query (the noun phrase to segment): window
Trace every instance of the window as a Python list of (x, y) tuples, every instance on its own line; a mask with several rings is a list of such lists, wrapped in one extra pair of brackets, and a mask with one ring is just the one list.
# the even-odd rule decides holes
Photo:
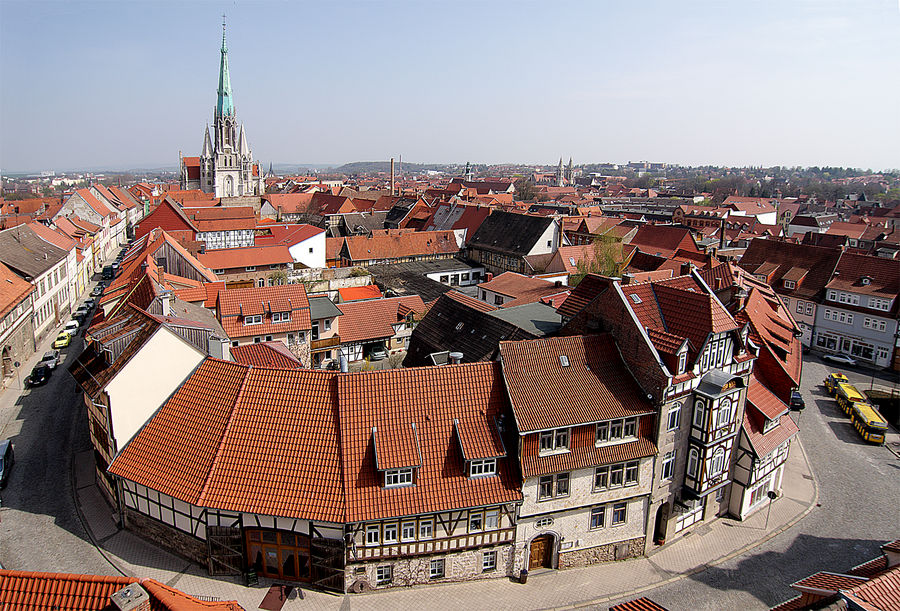
[(324, 330), (326, 331), (330, 331), (332, 323), (331, 319), (326, 319), (323, 321), (324, 325)]
[(368, 525), (366, 528), (366, 546), (377, 546), (380, 541), (380, 527), (377, 525)]
[(384, 524), (383, 531), (383, 540), (385, 544), (397, 543), (398, 539), (398, 525), (395, 523)]
[(716, 490), (715, 496), (715, 500), (718, 502), (724, 501), (727, 486), (722, 486)]
[(431, 539), (433, 536), (433, 519), (426, 519), (420, 520), (419, 525), (419, 539)]
[(273, 336), (271, 335), (266, 335), (265, 337), (265, 341), (268, 342), (272, 342), (273, 340)]
[(662, 467), (661, 478), (664, 480), (669, 480), (673, 478), (676, 455), (676, 451), (675, 450), (665, 453), (662, 463)]
[(445, 284), (449, 283), (449, 275), (440, 275), (440, 279), (439, 282)]
[(488, 475), (496, 475), (496, 458), (489, 458), (485, 459), (472, 460), (470, 463), (470, 477), (474, 477)]
[(609, 466), (603, 466), (595, 468), (594, 486), (594, 490), (606, 490), (609, 486)]
[(687, 467), (687, 474), (691, 477), (696, 477), (697, 473), (697, 468), (699, 460), (699, 453), (697, 449), (691, 448), (689, 452)]
[(883, 332), (886, 330), (886, 321), (867, 317), (864, 320), (864, 328), (871, 329), (876, 331)]
[(681, 374), (685, 372), (687, 360), (687, 352), (682, 352), (678, 355), (678, 359), (677, 374)]
[(218, 275), (221, 275), (225, 273), (225, 269), (217, 269), (213, 271), (215, 272), (214, 273)]
[(590, 522), (590, 529), (597, 529), (605, 527), (605, 506), (601, 505), (601, 506), (594, 507), (591, 509)]
[(556, 497), (569, 495), (569, 473), (561, 473), (556, 476)]
[(444, 577), (445, 572), (445, 563), (444, 559), (432, 559), (430, 562), (429, 575), (430, 579), (436, 579)]
[(385, 487), (394, 487), (408, 485), (412, 484), (413, 468), (402, 468), (400, 469), (389, 470), (385, 472)]
[(620, 502), (613, 505), (612, 519), (611, 523), (613, 526), (620, 525), (625, 523), (627, 518), (627, 504), (624, 502)]
[(569, 473), (558, 473), (560, 474), (543, 476), (539, 479), (538, 494), (538, 500), (543, 500), (555, 497), (567, 496), (569, 493)]
[(637, 419), (638, 418), (634, 417), (624, 419), (624, 423), (622, 436), (623, 438), (632, 437), (636, 436), (636, 431)]
[(503, 297), (500, 295), (495, 295), (494, 298), (494, 304), (497, 305), (502, 305), (503, 303)]
[(499, 510), (490, 510), (485, 513), (485, 530), (493, 530), (498, 528), (499, 524)]
[(401, 541), (414, 541), (416, 537), (416, 522), (403, 522), (401, 528)]
[(270, 270), (276, 270), (280, 268), (280, 265), (278, 264), (273, 264), (269, 265), (269, 267)]
[(246, 272), (251, 272), (256, 271), (256, 266), (248, 266), (244, 268)]
[(497, 551), (487, 551), (483, 553), (482, 566), (482, 571), (487, 572), (492, 571), (496, 569)]
[(610, 439), (612, 440), (621, 439), (623, 435), (623, 420), (615, 420), (610, 422)]
[(725, 468), (725, 451), (720, 447), (714, 452), (711, 464), (710, 475), (715, 476), (721, 474)]
[(569, 428), (559, 429), (551, 431), (545, 431), (540, 433), (539, 442), (539, 446), (540, 452), (563, 451), (568, 449), (569, 433)]
[(290, 322), (290, 312), (272, 312), (272, 323)]
[(796, 307), (796, 312), (799, 314), (804, 314), (804, 306), (805, 304), (799, 301), (798, 300)]
[(697, 399), (694, 404), (693, 426), (703, 428), (705, 417), (705, 404), (703, 400)]
[(732, 402), (730, 398), (726, 397), (720, 400), (719, 408), (716, 415), (716, 428), (727, 426), (731, 419), (731, 408)]
[(617, 464), (610, 467), (610, 487), (613, 488), (622, 486), (624, 481), (624, 464)]
[(638, 469), (639, 465), (638, 461), (630, 461), (625, 464), (625, 486), (630, 486), (637, 485), (638, 481)]
[(392, 579), (392, 565), (383, 565), (377, 567), (376, 572), (376, 583), (379, 585), (386, 585), (391, 583)]
[(680, 424), (680, 416), (682, 404), (680, 402), (675, 404), (670, 408), (668, 412), (667, 423), (667, 431), (671, 431), (677, 429)]
[(262, 315), (251, 315), (244, 317), (244, 325), (253, 325), (262, 323)]
[(257, 336), (253, 338), (253, 342), (256, 343), (261, 343), (262, 339), (261, 337)]
[(257, 281), (257, 287), (260, 288), (265, 286), (265, 279), (261, 278), (260, 277)]
[(610, 424), (607, 420), (607, 422), (602, 422), (597, 424), (596, 431), (596, 441), (600, 443), (609, 441), (609, 432)]
[(813, 304), (810, 302), (806, 304), (806, 308), (805, 313), (807, 315), (812, 315), (813, 311)]
[(484, 528), (484, 514), (481, 512), (473, 512), (469, 514), (469, 521), (468, 532), (472, 533), (475, 532), (481, 532)]
[(890, 310), (891, 304), (891, 299), (885, 299), (872, 297), (868, 297), (868, 307), (879, 310), (887, 311)]
[(785, 280), (783, 281), (784, 285), (784, 289), (794, 289), (796, 285), (794, 281), (789, 280)]

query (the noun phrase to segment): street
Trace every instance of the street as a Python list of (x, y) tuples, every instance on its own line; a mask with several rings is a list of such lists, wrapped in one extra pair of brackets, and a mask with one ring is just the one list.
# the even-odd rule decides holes
[[(819, 485), (819, 506), (792, 528), (750, 552), (675, 583), (643, 594), (671, 610), (765, 609), (797, 595), (788, 585), (820, 570), (843, 572), (880, 554), (879, 545), (900, 536), (900, 459), (887, 448), (865, 443), (821, 384), (828, 372), (843, 371), (860, 390), (869, 388), (871, 374), (828, 364), (813, 355), (804, 355), (802, 390), (807, 408), (801, 413), (792, 413), (800, 428), (800, 436)], [(879, 373), (875, 384), (894, 389), (894, 383)]]
[[(642, 593), (673, 611), (680, 609), (767, 608), (795, 595), (788, 584), (820, 570), (842, 572), (879, 554), (879, 545), (900, 535), (900, 459), (887, 448), (865, 444), (835, 402), (825, 394), (820, 381), (835, 368), (810, 355), (805, 361), (802, 393), (808, 407), (801, 413), (793, 413), (800, 423), (802, 442), (818, 480), (820, 505), (793, 527), (747, 553), (665, 586)], [(0, 396), (0, 426), (7, 422), (0, 438), (12, 437), (18, 459), (7, 488), (2, 492), (3, 506), (0, 510), (0, 560), (4, 567), (24, 570), (111, 574), (117, 571), (91, 543), (77, 514), (72, 487), (72, 455), (90, 448), (84, 416), (74, 382), (65, 369), (80, 350), (82, 339), (80, 334), (64, 353), (65, 359), (46, 386), (26, 391), (17, 402), (19, 392), (14, 386)], [(865, 373), (846, 371), (848, 377), (862, 388), (868, 388), (870, 377)], [(47, 346), (42, 345), (32, 359), (36, 362)], [(891, 388), (891, 382), (876, 378), (876, 383)], [(379, 597), (365, 602), (387, 601)], [(628, 563), (620, 565), (627, 572)]]

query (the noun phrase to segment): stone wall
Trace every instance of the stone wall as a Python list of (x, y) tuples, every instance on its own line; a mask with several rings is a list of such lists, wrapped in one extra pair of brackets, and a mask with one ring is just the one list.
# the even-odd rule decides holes
[(208, 566), (208, 551), (206, 542), (187, 533), (137, 512), (126, 506), (125, 511), (125, 527), (141, 537), (149, 540), (163, 548), (204, 567)]
[[(347, 592), (361, 592), (392, 587), (409, 586), (431, 583), (472, 581), (474, 580), (507, 577), (513, 564), (514, 546), (510, 544), (458, 552), (405, 558), (390, 558), (379, 561), (360, 563), (348, 563), (345, 570), (345, 587)], [(377, 567), (391, 565), (393, 569), (393, 578), (391, 584), (377, 585)], [(431, 559), (444, 558), (444, 577), (431, 579), (429, 575)], [(496, 551), (496, 569), (486, 572), (482, 571), (482, 563), (484, 552)]]
[[(645, 537), (639, 537), (631, 540), (568, 552), (560, 550), (558, 564), (558, 568), (562, 569), (585, 566), (629, 558), (641, 557), (644, 551)], [(616, 557), (615, 549), (620, 545), (625, 547), (625, 553), (620, 557)]]

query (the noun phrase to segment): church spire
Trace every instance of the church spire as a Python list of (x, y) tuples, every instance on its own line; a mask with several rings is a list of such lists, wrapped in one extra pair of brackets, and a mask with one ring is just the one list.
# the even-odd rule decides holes
[(216, 117), (230, 116), (234, 114), (232, 94), (228, 65), (227, 56), (225, 15), (223, 15), (223, 35), (221, 52), (220, 69), (218, 87), (218, 96), (216, 110)]

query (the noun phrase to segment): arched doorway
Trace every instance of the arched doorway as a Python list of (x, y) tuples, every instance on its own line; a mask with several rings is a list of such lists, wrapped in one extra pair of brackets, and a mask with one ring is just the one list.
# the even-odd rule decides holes
[(529, 570), (540, 568), (552, 568), (553, 553), (555, 537), (549, 533), (545, 533), (534, 538), (530, 545), (529, 566)]
[(2, 377), (4, 378), (12, 376), (14, 372), (12, 363), (11, 352), (9, 346), (5, 346), (2, 351)]
[(661, 545), (665, 543), (666, 537), (669, 514), (669, 503), (663, 503), (657, 510), (654, 535), (654, 541), (657, 545)]

